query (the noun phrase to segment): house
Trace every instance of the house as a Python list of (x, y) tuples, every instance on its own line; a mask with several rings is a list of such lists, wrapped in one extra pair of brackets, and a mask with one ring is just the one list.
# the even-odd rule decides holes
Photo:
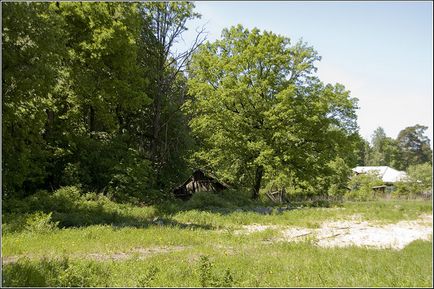
[(379, 177), (380, 177), (384, 184), (388, 184), (392, 185), (392, 184), (400, 181), (404, 181), (407, 177), (407, 173), (403, 171), (399, 171), (387, 166), (358, 166), (352, 169), (352, 171), (356, 174), (373, 173), (377, 173)]
[(407, 174), (403, 171), (399, 171), (387, 166), (358, 166), (352, 169), (352, 170), (356, 175), (370, 173), (376, 173), (382, 181), (383, 183), (382, 185), (371, 188), (375, 191), (379, 191), (384, 192), (388, 189), (388, 191), (393, 190), (393, 186), (396, 182), (407, 181)]
[(190, 199), (193, 194), (197, 192), (218, 192), (225, 189), (229, 189), (229, 185), (219, 181), (213, 176), (205, 173), (201, 170), (196, 170), (189, 178), (180, 185), (173, 189), (173, 193), (175, 197), (184, 200)]

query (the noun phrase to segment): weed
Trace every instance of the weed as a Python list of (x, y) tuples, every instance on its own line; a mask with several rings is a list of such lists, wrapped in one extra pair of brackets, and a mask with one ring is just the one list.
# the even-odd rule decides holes
[(223, 277), (223, 281), (221, 285), (223, 285), (220, 287), (232, 287), (234, 282), (234, 280), (231, 272), (229, 268), (227, 268)]
[(43, 213), (44, 212), (37, 211), (26, 218), (25, 230), (32, 233), (45, 233), (53, 231), (53, 230), (57, 229), (59, 222), (52, 222), (51, 217), (52, 213), (51, 212), (47, 214)]
[(156, 275), (159, 271), (159, 269), (153, 265), (151, 265), (151, 266), (143, 277), (139, 278), (138, 282), (137, 287), (149, 287), (151, 282), (155, 279)]
[(212, 274), (211, 272), (212, 264), (210, 261), (208, 256), (206, 256), (202, 255), (201, 257), (200, 255), (199, 268), (199, 282), (202, 288), (203, 287), (208, 287), (213, 283), (212, 280)]

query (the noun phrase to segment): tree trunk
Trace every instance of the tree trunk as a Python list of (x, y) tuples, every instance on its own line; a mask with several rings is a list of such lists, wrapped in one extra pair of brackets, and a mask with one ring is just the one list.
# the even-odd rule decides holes
[(89, 124), (89, 128), (90, 132), (92, 132), (96, 131), (96, 126), (95, 111), (93, 107), (94, 106), (90, 106), (90, 111)]
[(53, 129), (54, 123), (54, 111), (48, 109), (46, 110), (47, 116), (47, 121), (45, 126), (45, 130), (44, 139), (48, 140), (51, 137)]
[(255, 200), (259, 198), (259, 190), (260, 190), (263, 173), (263, 166), (259, 166), (256, 168), (255, 181), (255, 182), (252, 193), (252, 200), (253, 198)]
[(160, 137), (159, 134), (160, 130), (161, 110), (162, 94), (160, 88), (157, 94), (154, 99), (154, 106), (153, 127), (153, 135), (151, 145), (151, 149), (152, 157), (155, 161), (158, 159), (158, 155), (159, 149), (158, 150)]

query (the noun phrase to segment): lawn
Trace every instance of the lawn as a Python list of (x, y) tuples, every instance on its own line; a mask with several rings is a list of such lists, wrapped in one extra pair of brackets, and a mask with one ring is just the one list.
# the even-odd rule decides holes
[[(54, 211), (50, 218), (43, 214), (28, 214), (25, 222), (21, 219), (22, 226), (18, 226), (17, 214), (8, 213), (3, 216), (2, 254), (3, 258), (3, 286), (56, 286), (173, 287), (230, 287), (328, 287), (345, 286), (368, 287), (430, 287), (432, 283), (432, 240), (416, 240), (401, 250), (360, 247), (328, 248), (319, 247), (310, 239), (300, 242), (278, 241), (279, 230), (268, 229), (250, 234), (236, 234), (245, 225), (257, 224), (296, 227), (316, 228), (326, 221), (348, 219), (355, 215), (378, 224), (392, 224), (404, 220), (415, 220), (421, 215), (432, 215), (432, 201), (412, 201), (396, 200), (364, 202), (349, 202), (330, 206), (326, 208), (302, 207), (280, 212), (275, 207), (269, 215), (255, 212), (253, 203), (240, 208), (208, 206), (204, 209), (197, 209), (193, 199), (187, 203), (160, 207), (118, 205), (105, 200), (88, 200), (85, 204), (83, 199), (74, 205), (84, 215), (91, 219), (99, 211), (102, 215), (97, 222), (86, 222), (86, 218), (74, 217), (71, 208)], [(39, 207), (41, 211), (47, 212), (47, 207)]]

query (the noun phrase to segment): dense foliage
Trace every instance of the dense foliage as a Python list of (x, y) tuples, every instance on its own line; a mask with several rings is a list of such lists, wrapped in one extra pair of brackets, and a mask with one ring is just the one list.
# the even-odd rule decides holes
[(313, 74), (316, 70), (314, 63), (320, 59), (312, 48), (301, 42), (291, 45), (290, 39), (267, 31), (263, 32), (256, 29), (250, 31), (240, 25), (223, 31), (222, 39), (202, 46), (198, 53), (194, 55), (189, 74), (189, 92), (191, 97), (184, 106), (191, 117), (190, 125), (201, 145), (195, 156), (199, 163), (209, 168), (228, 181), (253, 188), (253, 196), (257, 198), (263, 177), (269, 184), (325, 193), (332, 184), (339, 184), (353, 164), (352, 155), (353, 138), (356, 132), (356, 100), (352, 98), (342, 85), (325, 85)]
[(424, 134), (426, 127), (418, 125), (404, 129), (395, 140), (386, 136), (381, 127), (376, 131), (371, 145), (358, 135), (356, 119), (357, 100), (340, 84), (323, 84), (316, 75), (316, 62), (321, 59), (313, 48), (302, 42), (293, 43), (289, 38), (266, 31), (245, 29), (240, 25), (223, 30), (221, 39), (204, 45), (203, 30), (186, 51), (175, 51), (173, 47), (187, 29), (187, 22), (200, 17), (191, 2), (98, 3), (84, 2), (20, 3), (2, 4), (2, 70), (2, 199), (23, 199), (40, 191), (52, 196), (61, 187), (74, 186), (83, 192), (100, 192), (116, 201), (143, 202), (157, 202), (167, 198), (171, 188), (178, 184), (195, 168), (208, 169), (240, 191), (251, 191), (253, 198), (258, 198), (260, 190), (285, 189), (295, 195), (339, 195), (346, 191), (351, 167), (358, 165), (389, 165), (398, 169), (411, 169), (413, 165), (430, 164), (432, 156), (429, 140)]
[(361, 158), (360, 165), (379, 166), (389, 166), (399, 170), (407, 170), (411, 166), (422, 164), (432, 164), (432, 151), (430, 147), (430, 140), (424, 133), (428, 127), (416, 124), (401, 130), (396, 139), (387, 136), (383, 128), (379, 127), (375, 130), (372, 136), (371, 144), (364, 139), (358, 149)]
[[(161, 197), (161, 192), (155, 190), (169, 187), (182, 178), (185, 170), (183, 155), (190, 144), (185, 122), (177, 107), (184, 96), (185, 78), (179, 65), (173, 62), (170, 52), (171, 47), (161, 35), (161, 27), (176, 27), (178, 33), (170, 39), (171, 43), (185, 31), (185, 21), (198, 16), (193, 10), (194, 5), (190, 3), (58, 3), (6, 3), (3, 7), (3, 135), (3, 197), (27, 196), (41, 189), (51, 190), (67, 185), (79, 185), (89, 190), (104, 191), (121, 200), (139, 196), (152, 201)], [(164, 138), (154, 134), (157, 125), (159, 131), (164, 127)], [(164, 154), (164, 158), (156, 157), (158, 151)], [(156, 102), (159, 108), (155, 111)]]

